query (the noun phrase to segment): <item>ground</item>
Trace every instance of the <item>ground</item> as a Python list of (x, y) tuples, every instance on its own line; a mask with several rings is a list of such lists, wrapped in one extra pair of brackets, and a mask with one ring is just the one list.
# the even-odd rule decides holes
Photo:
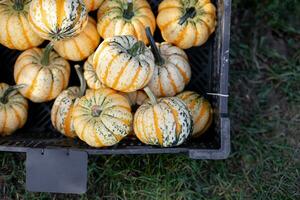
[(81, 196), (71, 195), (55, 195), (26, 193), (24, 187), (24, 155), (5, 153), (0, 153), (0, 199), (146, 199), (196, 199), (300, 199), (300, 84), (300, 6), (297, 0), (282, 1), (278, 0), (233, 0), (232, 5), (231, 51), (230, 70), (230, 114), (232, 130), (232, 152), (229, 158), (223, 161), (199, 161), (191, 160), (183, 156), (166, 155), (136, 156), (98, 156), (90, 159), (89, 170), (90, 177), (87, 194)]

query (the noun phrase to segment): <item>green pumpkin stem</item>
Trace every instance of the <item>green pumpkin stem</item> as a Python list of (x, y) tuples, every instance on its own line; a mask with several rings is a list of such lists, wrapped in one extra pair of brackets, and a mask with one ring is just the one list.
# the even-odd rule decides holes
[(183, 25), (186, 21), (188, 18), (192, 18), (195, 17), (196, 13), (196, 11), (195, 7), (191, 7), (187, 9), (186, 10), (185, 14), (181, 17), (178, 23), (181, 25)]
[(80, 86), (79, 97), (80, 97), (84, 96), (86, 89), (86, 80), (84, 78), (82, 69), (81, 69), (80, 65), (75, 65), (75, 69), (78, 77), (80, 81)]
[(127, 9), (125, 10), (124, 11), (123, 17), (126, 19), (130, 20), (134, 15), (133, 8), (133, 4), (132, 0), (128, 0), (127, 5)]
[(145, 51), (146, 46), (145, 45), (142, 41), (137, 41), (128, 51), (128, 53), (134, 57), (140, 54), (143, 54)]
[(149, 87), (145, 87), (144, 90), (149, 98), (152, 104), (153, 105), (157, 104), (157, 99), (153, 93), (150, 89)]
[(41, 64), (45, 66), (48, 66), (49, 65), (49, 61), (50, 53), (52, 50), (54, 46), (52, 42), (51, 42), (45, 47), (41, 61)]
[(18, 11), (20, 11), (24, 9), (24, 4), (23, 0), (15, 0), (14, 3), (13, 8)]
[(160, 66), (164, 64), (165, 63), (163, 57), (162, 57), (160, 52), (158, 48), (152, 35), (150, 27), (146, 27), (146, 34), (151, 46), (151, 49), (154, 55), (155, 59), (155, 63)]
[(1, 98), (0, 97), (0, 102), (4, 104), (6, 104), (8, 101), (8, 96), (14, 91), (25, 87), (27, 85), (23, 84), (19, 84), (21, 85), (9, 86), (3, 94)]
[(99, 117), (100, 116), (102, 111), (100, 106), (96, 105), (95, 105), (93, 106), (92, 107), (92, 116), (95, 117)]

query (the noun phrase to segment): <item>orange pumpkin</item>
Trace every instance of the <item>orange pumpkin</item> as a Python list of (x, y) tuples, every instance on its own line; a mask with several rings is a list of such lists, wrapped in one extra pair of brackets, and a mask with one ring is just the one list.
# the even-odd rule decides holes
[(162, 36), (164, 40), (177, 46), (184, 49), (189, 48), (193, 46), (199, 46), (205, 43), (211, 34), (215, 31), (216, 21), (216, 9), (210, 0), (165, 0), (160, 3), (158, 10), (157, 24), (161, 31)]
[(0, 136), (3, 136), (10, 135), (18, 129), (23, 127), (27, 119), (28, 111), (28, 104), (27, 100), (19, 93), (15, 91), (25, 86), (23, 85), (10, 86), (5, 83), (0, 83)]
[(43, 50), (38, 48), (34, 48), (24, 51), (18, 58), (15, 64), (14, 71), (14, 77), (15, 81), (18, 85), (23, 84), (27, 85), (25, 87), (19, 90), (21, 94), (32, 101), (37, 103), (49, 101), (55, 99), (68, 85), (70, 74), (70, 66), (68, 62), (53, 51), (51, 51), (51, 43)]
[(11, 49), (24, 50), (40, 45), (44, 40), (37, 35), (32, 29), (28, 21), (28, 15), (30, 0), (14, 0), (16, 1), (8, 0), (2, 0), (0, 3), (0, 25), (1, 29), (0, 34), (0, 43), (5, 46)]
[(154, 58), (152, 53), (150, 49), (146, 47), (143, 42), (138, 40), (132, 36), (116, 36), (111, 38), (105, 39), (98, 48), (95, 53), (93, 63), (95, 70), (100, 81), (107, 86), (116, 90), (124, 92), (132, 92), (143, 88), (147, 85), (151, 78), (153, 73), (154, 67)]
[(98, 46), (100, 42), (100, 37), (97, 31), (95, 19), (89, 18), (88, 24), (80, 34), (72, 38), (60, 41), (54, 43), (54, 48), (57, 53), (64, 58), (68, 60), (75, 61), (80, 61), (85, 59), (93, 53)]
[(200, 95), (195, 92), (190, 91), (186, 91), (176, 96), (179, 98), (184, 101), (191, 113), (193, 118), (194, 125), (192, 137), (198, 137), (200, 136), (208, 129), (212, 122), (213, 116), (213, 111), (211, 106), (209, 102)]

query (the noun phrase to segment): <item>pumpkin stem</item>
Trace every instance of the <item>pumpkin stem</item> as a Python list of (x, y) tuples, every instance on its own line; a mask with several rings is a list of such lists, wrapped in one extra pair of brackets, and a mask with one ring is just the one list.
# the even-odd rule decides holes
[(52, 42), (51, 42), (45, 47), (41, 61), (41, 64), (45, 66), (48, 66), (49, 65), (49, 61), (50, 53), (52, 50), (54, 46)]
[(189, 7), (191, 8), (187, 8), (185, 13), (180, 19), (178, 23), (181, 25), (183, 25), (186, 21), (188, 18), (194, 18), (196, 14), (196, 10), (195, 7)]
[(134, 15), (133, 8), (133, 4), (132, 0), (128, 0), (127, 5), (127, 9), (125, 10), (124, 11), (123, 17), (128, 20), (130, 20)]
[(132, 55), (134, 57), (140, 54), (143, 54), (145, 50), (146, 46), (145, 45), (142, 41), (137, 41), (128, 51), (128, 53)]
[(13, 7), (16, 11), (20, 11), (24, 9), (24, 5), (23, 0), (15, 0), (14, 3)]
[(150, 41), (151, 49), (154, 55), (155, 59), (155, 63), (160, 66), (164, 64), (165, 63), (163, 57), (162, 57), (160, 52), (156, 44), (151, 32), (150, 27), (146, 27), (146, 34), (149, 41)]
[(95, 105), (93, 106), (92, 107), (92, 116), (95, 117), (99, 117), (102, 111), (100, 107), (101, 106)]
[(153, 105), (157, 104), (157, 99), (153, 93), (150, 89), (149, 87), (145, 87), (144, 90), (149, 98), (152, 104)]
[(80, 83), (80, 88), (79, 97), (85, 96), (84, 95), (86, 90), (86, 80), (84, 78), (82, 70), (80, 66), (81, 65), (75, 65), (75, 69), (78, 77), (79, 77)]
[(2, 104), (6, 104), (8, 101), (8, 96), (14, 91), (25, 87), (27, 85), (25, 84), (19, 84), (21, 85), (10, 86), (7, 88), (0, 99), (0, 101)]

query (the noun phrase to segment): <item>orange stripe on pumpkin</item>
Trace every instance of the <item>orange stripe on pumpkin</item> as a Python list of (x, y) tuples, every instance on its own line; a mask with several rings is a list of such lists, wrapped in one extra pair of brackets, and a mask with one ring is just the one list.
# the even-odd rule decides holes
[(170, 71), (169, 71), (167, 67), (166, 69), (168, 73), (171, 85), (175, 93), (178, 93), (177, 85), (176, 85), (174, 80), (172, 76)]
[(109, 85), (107, 83), (107, 79), (111, 66), (113, 62), (119, 55), (115, 54), (117, 55), (113, 55), (113, 56), (109, 62), (106, 68), (106, 69), (103, 79), (103, 83), (107, 85)]
[(76, 50), (77, 48), (77, 52), (79, 53), (79, 56), (81, 59), (85, 57), (85, 56), (77, 42), (75, 38), (73, 41), (73, 45), (74, 43)]
[(206, 110), (206, 105), (205, 107), (204, 102), (202, 102), (201, 106), (200, 111), (194, 123), (196, 124), (203, 116), (204, 115)]
[(25, 32), (25, 28), (23, 24), (23, 21), (20, 15), (18, 15), (18, 19), (19, 19), (22, 31), (22, 36), (23, 34), (24, 38), (26, 41), (30, 46), (31, 48), (33, 46), (31, 42), (29, 37), (28, 36), (26, 30)]
[(65, 5), (65, 0), (57, 0), (56, 3), (56, 8), (57, 24), (59, 29), (62, 25), (63, 19), (66, 14), (64, 7)]
[(179, 115), (177, 111), (171, 106), (173, 105), (169, 105), (166, 101), (163, 102), (167, 104), (166, 105), (170, 108), (175, 121), (176, 127), (176, 134), (179, 138), (179, 134), (181, 131), (181, 125), (179, 123), (178, 115)]
[(7, 37), (7, 41), (9, 44), (10, 48), (15, 48), (15, 46), (12, 42), (12, 39), (10, 35), (9, 28), (9, 21), (11, 17), (10, 15), (7, 20), (5, 30), (6, 28)]
[(155, 107), (151, 108), (153, 109), (153, 118), (154, 116), (153, 120), (154, 120), (155, 131), (159, 144), (162, 145), (163, 143), (163, 137), (161, 129), (159, 128), (157, 115), (155, 111)]
[(44, 68), (42, 67), (40, 67), (40, 68), (36, 74), (33, 80), (31, 85), (29, 87), (26, 92), (26, 95), (24, 96), (28, 96), (30, 98), (37, 82), (37, 79), (41, 70)]
[(44, 11), (43, 4), (43, 0), (39, 0), (39, 3), (41, 15), (41, 19), (43, 23), (43, 25), (44, 23), (46, 27), (48, 30), (52, 30), (51, 29), (46, 17), (47, 17), (47, 15)]
[(120, 79), (122, 75), (127, 67), (131, 60), (129, 59), (124, 66), (123, 65), (120, 71), (117, 75), (117, 77), (116, 77), (114, 82), (112, 88), (115, 88), (117, 86)]
[(131, 79), (131, 83), (124, 89), (122, 90), (126, 91), (132, 88), (133, 87), (135, 82), (138, 77), (139, 73), (140, 75), (141, 68), (142, 67), (138, 66), (138, 69), (135, 74), (132, 80)]
[(69, 109), (69, 111), (66, 116), (65, 121), (64, 129), (65, 133), (67, 136), (71, 136), (71, 137), (73, 136), (71, 128), (72, 117), (72, 113), (74, 108), (74, 106), (72, 103)]
[(182, 70), (176, 63), (175, 66), (178, 70), (182, 76), (184, 80), (184, 81), (186, 85), (189, 81), (189, 77), (188, 76), (184, 71), (185, 70)]

